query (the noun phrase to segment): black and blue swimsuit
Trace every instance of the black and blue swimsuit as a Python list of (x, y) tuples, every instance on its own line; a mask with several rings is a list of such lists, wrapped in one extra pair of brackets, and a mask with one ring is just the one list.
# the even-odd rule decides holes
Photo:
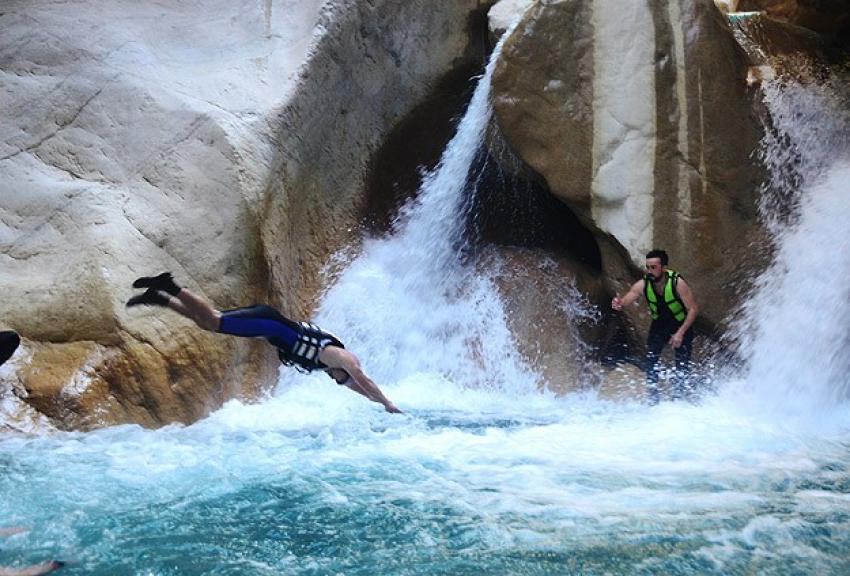
[(327, 369), (326, 365), (319, 360), (318, 355), (328, 344), (344, 348), (343, 344), (334, 335), (322, 330), (316, 325), (304, 322), (298, 323), (286, 318), (275, 309), (266, 305), (255, 305), (246, 307), (222, 311), (218, 333), (246, 337), (262, 337), (278, 349), (278, 354), (281, 362), (308, 372)]

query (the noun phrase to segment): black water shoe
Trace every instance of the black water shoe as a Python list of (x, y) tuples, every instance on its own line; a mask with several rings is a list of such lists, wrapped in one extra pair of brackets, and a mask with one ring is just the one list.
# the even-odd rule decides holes
[(171, 295), (176, 296), (181, 289), (175, 282), (171, 273), (169, 272), (165, 272), (153, 277), (140, 277), (133, 282), (133, 288), (149, 288), (166, 292)]
[(129, 299), (126, 304), (126, 307), (132, 307), (142, 305), (150, 305), (167, 307), (168, 303), (168, 297), (162, 294), (156, 288), (150, 288), (142, 294), (137, 295)]

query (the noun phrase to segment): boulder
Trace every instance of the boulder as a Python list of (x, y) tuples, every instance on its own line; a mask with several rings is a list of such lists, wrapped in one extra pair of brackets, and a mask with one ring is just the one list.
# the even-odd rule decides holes
[[(763, 233), (757, 221), (757, 201), (762, 172), (753, 155), (763, 132), (754, 105), (756, 90), (746, 83), (749, 64), (724, 17), (710, 0), (624, 3), (614, 0), (555, 0), (533, 4), (507, 42), (493, 77), (495, 118), (512, 151), (544, 179), (551, 192), (568, 205), (596, 237), (602, 257), (603, 272), (610, 292), (622, 292), (641, 275), (645, 253), (655, 246), (669, 251), (672, 266), (685, 276), (694, 289), (709, 329), (717, 324), (736, 306), (741, 284), (759, 265), (751, 245), (763, 242)], [(647, 323), (636, 308), (631, 321), (644, 332)]]
[[(152, 3), (118, 2), (101, 5), (11, 2), (4, 5), (0, 61), (10, 121), (0, 128), (0, 214), (0, 258), (4, 270), (0, 286), (7, 296), (0, 305), (0, 321), (18, 331), (31, 344), (32, 356), (18, 373), (27, 401), (62, 427), (88, 427), (126, 421), (152, 425), (196, 420), (229, 396), (254, 397), (261, 380), (268, 381), (275, 372), (273, 355), (256, 344), (197, 334), (197, 329), (166, 311), (125, 310), (134, 276), (171, 269), (180, 282), (224, 306), (265, 296), (264, 267), (259, 255), (255, 205), (261, 196), (271, 152), (268, 129), (251, 125), (276, 103), (274, 93), (290, 91), (294, 84), (283, 71), (303, 61), (319, 7), (305, 5), (288, 19), (259, 11), (234, 11), (223, 2), (185, 4), (169, 11)], [(212, 17), (197, 18), (206, 9), (234, 14), (227, 24)], [(286, 28), (289, 42), (270, 42), (267, 33)], [(255, 86), (234, 79), (259, 73)], [(236, 367), (230, 381), (224, 381), (226, 365)], [(205, 401), (189, 405), (188, 391)], [(224, 47), (215, 37), (229, 38)]]
[[(643, 401), (647, 399), (645, 373), (633, 364), (619, 364), (611, 367), (600, 368), (598, 391), (600, 397), (614, 401)], [(664, 380), (659, 380), (659, 387), (663, 393), (667, 392)]]
[(205, 333), (167, 310), (124, 309), (133, 278), (170, 269), (179, 282), (223, 308), (268, 301), (294, 317), (308, 317), (326, 278), (321, 275), (329, 255), (353, 237), (365, 166), (384, 134), (427, 93), (440, 76), (469, 56), (468, 16), (479, 8), (477, 0), (399, 3), (346, 0), (238, 5), (222, 0), (194, 0), (176, 5), (125, 0), (107, 3), (11, 1), (0, 12), (0, 70), (5, 119), (0, 128), (0, 325), (13, 328), (24, 337), (27, 362), (15, 361), (6, 386), (61, 428), (88, 428), (128, 421), (148, 426), (197, 420), (230, 398), (254, 399), (273, 385), (279, 364), (272, 348), (261, 343)]
[(597, 383), (598, 372), (588, 364), (596, 354), (595, 344), (605, 335), (600, 321), (601, 311), (607, 302), (601, 278), (591, 270), (569, 258), (547, 250), (501, 246), (492, 248), (497, 269), (507, 271), (496, 275), (496, 284), (503, 300), (509, 326), (520, 353), (532, 369), (539, 373), (541, 385), (556, 393), (564, 393), (577, 390)]

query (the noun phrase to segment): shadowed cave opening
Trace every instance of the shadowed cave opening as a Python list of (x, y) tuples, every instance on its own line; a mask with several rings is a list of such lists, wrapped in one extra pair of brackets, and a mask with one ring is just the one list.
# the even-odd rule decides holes
[[(452, 136), (470, 101), (477, 79), (482, 73), (494, 44), (488, 29), (488, 4), (470, 15), (468, 26), (470, 48), (462, 63), (444, 75), (429, 95), (409, 114), (398, 123), (372, 158), (367, 175), (365, 197), (361, 207), (360, 221), (368, 234), (377, 236), (388, 233), (400, 208), (417, 194), (425, 172), (435, 167)], [(601, 253), (593, 235), (567, 206), (553, 196), (540, 181), (519, 166), (520, 161), (509, 152), (495, 154), (482, 142), (466, 184), (464, 205), (466, 224), (463, 242), (469, 251), (486, 244), (493, 244), (546, 249), (578, 261), (595, 271), (601, 271)], [(497, 136), (498, 149), (508, 149)]]
[(532, 176), (526, 176), (522, 170), (513, 170), (519, 161), (508, 152), (500, 153), (498, 159), (485, 144), (478, 149), (474, 167), (467, 183), (466, 230), (467, 242), (473, 246), (482, 243), (544, 249), (563, 255), (581, 263), (595, 272), (602, 272), (601, 252), (592, 233), (566, 205), (549, 192), (548, 188)]
[[(465, 231), (463, 241), (465, 249), (473, 251), (478, 247), (490, 244), (546, 249), (566, 256), (583, 264), (594, 271), (601, 271), (601, 253), (593, 235), (567, 206), (550, 193), (544, 184), (514, 168), (518, 161), (509, 153), (499, 154), (499, 158), (482, 142), (466, 183), (464, 193)], [(425, 172), (434, 168), (453, 134), (475, 87), (475, 76), (481, 72), (480, 65), (464, 65), (446, 74), (431, 94), (395, 127), (372, 160), (367, 178), (365, 199), (362, 205), (361, 221), (367, 233), (378, 236), (389, 232), (401, 206), (417, 194)]]

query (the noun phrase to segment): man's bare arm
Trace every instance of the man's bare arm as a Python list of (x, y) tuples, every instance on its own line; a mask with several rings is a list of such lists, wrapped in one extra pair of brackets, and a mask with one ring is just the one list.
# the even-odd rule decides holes
[(613, 309), (618, 311), (634, 303), (642, 296), (644, 289), (644, 284), (645, 280), (641, 279), (634, 283), (626, 294), (621, 298), (615, 295), (612, 301), (611, 305)]
[(676, 332), (671, 336), (670, 343), (674, 348), (678, 348), (681, 344), (684, 336), (688, 329), (694, 324), (699, 312), (699, 308), (694, 295), (689, 286), (684, 280), (680, 278), (676, 286), (678, 294), (684, 303), (687, 310), (687, 315), (683, 323)]
[(349, 372), (350, 377), (356, 384), (358, 388), (348, 385), (351, 389), (359, 392), (371, 400), (384, 406), (387, 411), (393, 413), (401, 413), (401, 411), (386, 397), (375, 383), (359, 368), (352, 368)]
[(335, 346), (327, 346), (320, 352), (319, 360), (331, 368), (337, 368), (346, 372), (350, 378), (345, 384), (350, 389), (361, 394), (374, 402), (382, 404), (388, 412), (397, 413), (401, 412), (381, 391), (378, 387), (362, 370), (356, 357), (348, 351)]

